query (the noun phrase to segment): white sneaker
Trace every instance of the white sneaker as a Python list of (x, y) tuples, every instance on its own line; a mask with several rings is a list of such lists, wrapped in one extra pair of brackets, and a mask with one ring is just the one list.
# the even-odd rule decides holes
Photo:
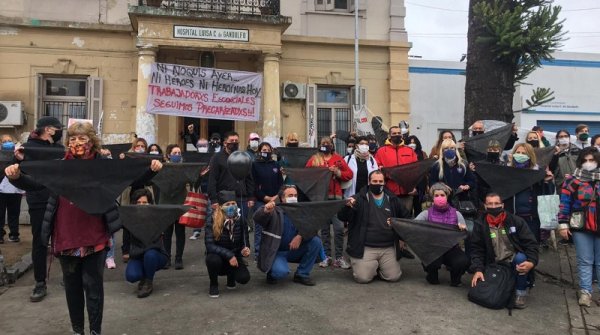
[(201, 232), (195, 231), (191, 237), (188, 239), (193, 240), (197, 240), (200, 236)]
[(323, 261), (319, 263), (319, 267), (325, 268), (329, 266), (332, 262), (332, 261), (331, 257), (327, 256)]
[(108, 257), (105, 262), (108, 269), (115, 269), (116, 267), (116, 265), (113, 257)]
[(579, 294), (579, 298), (578, 302), (580, 306), (588, 307), (592, 307), (591, 306), (592, 297), (590, 293), (585, 290), (580, 290)]
[(338, 267), (342, 269), (350, 269), (351, 267), (351, 265), (342, 257), (338, 258), (337, 258), (333, 264), (334, 267)]

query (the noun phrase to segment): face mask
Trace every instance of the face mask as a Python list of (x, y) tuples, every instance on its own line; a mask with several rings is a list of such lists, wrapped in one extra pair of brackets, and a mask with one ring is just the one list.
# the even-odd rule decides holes
[(260, 154), (263, 159), (267, 160), (271, 159), (272, 155), (272, 153), (270, 152), (261, 152)]
[(299, 145), (299, 143), (297, 142), (288, 142), (287, 145), (287, 147), (298, 147)]
[(2, 150), (13, 151), (15, 149), (15, 145), (12, 141), (8, 141), (3, 143), (2, 144)]
[(408, 133), (408, 129), (406, 128), (401, 128), (401, 134), (405, 135), (406, 134)]
[(496, 217), (502, 213), (503, 212), (503, 208), (502, 207), (499, 207), (495, 208), (486, 208), (486, 212), (490, 215), (494, 217)]
[(297, 197), (290, 197), (286, 198), (286, 203), (297, 203), (298, 201)]
[(568, 145), (570, 143), (570, 139), (568, 138), (559, 138), (558, 141), (559, 144), (562, 145)]
[(327, 154), (331, 153), (332, 149), (330, 145), (324, 145), (320, 147), (319, 151), (325, 154)]
[(517, 153), (513, 154), (513, 159), (518, 163), (525, 163), (530, 160), (529, 156), (525, 154), (524, 154)]
[(416, 150), (417, 145), (413, 143), (409, 144), (408, 143), (408, 147), (413, 148), (411, 149)]
[(454, 150), (448, 149), (443, 151), (444, 158), (448, 160), (454, 160), (456, 157), (456, 151)]
[(487, 152), (487, 160), (490, 162), (497, 162), (499, 161), (500, 153), (498, 152)]
[(239, 148), (239, 143), (228, 143), (226, 144), (228, 151), (233, 152), (238, 150)]
[(598, 165), (597, 164), (596, 162), (586, 162), (582, 164), (582, 169), (587, 171), (591, 171), (596, 169)]
[(439, 197), (434, 197), (434, 198), (433, 202), (435, 206), (440, 207), (444, 207), (446, 206), (448, 202), (446, 197), (441, 197), (441, 196)]
[(373, 143), (369, 143), (369, 150), (372, 154), (373, 153), (378, 149), (377, 143), (371, 142)]
[(353, 153), (354, 149), (355, 148), (348, 147), (346, 151), (347, 151), (347, 154), (351, 155)]
[(480, 135), (484, 133), (484, 131), (472, 131), (472, 136), (475, 136)]
[(222, 210), (225, 215), (229, 218), (231, 219), (237, 217), (238, 212), (238, 208), (237, 205), (232, 205), (228, 206), (222, 207)]
[(379, 195), (383, 193), (383, 190), (384, 186), (382, 185), (369, 185), (369, 190), (372, 194), (377, 195)]
[(208, 147), (197, 147), (198, 152), (201, 153), (207, 153), (208, 151)]
[(255, 140), (253, 140), (249, 142), (249, 145), (252, 150), (254, 150), (258, 149), (259, 142)]
[(359, 144), (357, 148), (358, 151), (362, 153), (366, 153), (368, 152), (370, 148), (369, 149), (369, 145), (363, 144)]
[(150, 151), (150, 155), (159, 155), (161, 154), (157, 152), (159, 151)]
[(141, 148), (135, 148), (134, 151), (136, 153), (144, 153), (145, 151), (145, 149)]
[(540, 147), (539, 146), (539, 140), (527, 140), (529, 141), (525, 141), (533, 147), (536, 148)]
[(395, 135), (390, 137), (390, 141), (394, 144), (398, 145), (399, 144), (402, 142), (402, 136), (400, 135)]
[(582, 142), (586, 142), (589, 138), (589, 134), (587, 133), (582, 133), (578, 135), (578, 139)]
[(182, 160), (182, 156), (180, 155), (170, 155), (170, 162), (175, 163), (180, 163)]
[(56, 130), (54, 135), (51, 136), (53, 141), (53, 142), (57, 143), (58, 142), (62, 139), (62, 130)]

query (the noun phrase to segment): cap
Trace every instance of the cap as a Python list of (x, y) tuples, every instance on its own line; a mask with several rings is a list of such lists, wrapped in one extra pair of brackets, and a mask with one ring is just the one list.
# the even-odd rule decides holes
[(210, 138), (212, 139), (216, 139), (220, 140), (221, 138), (220, 134), (218, 133), (213, 133)]
[(228, 202), (232, 201), (236, 201), (236, 196), (234, 191), (230, 191), (222, 190), (223, 191), (219, 191), (217, 195), (219, 205), (222, 205)]
[(46, 127), (50, 127), (50, 126), (61, 129), (64, 128), (62, 124), (57, 118), (49, 116), (46, 116), (39, 119), (38, 120), (36, 124), (36, 128), (39, 129)]
[(260, 136), (256, 133), (250, 133), (249, 138), (249, 140), (253, 140), (256, 139), (260, 140)]

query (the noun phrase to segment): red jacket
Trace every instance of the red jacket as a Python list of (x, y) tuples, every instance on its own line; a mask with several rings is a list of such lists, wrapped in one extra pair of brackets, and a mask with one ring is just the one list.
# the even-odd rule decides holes
[[(379, 168), (390, 167), (416, 162), (418, 159), (414, 150), (407, 146), (401, 145), (397, 147), (390, 145), (386, 145), (379, 149), (374, 156), (377, 162)], [(386, 186), (390, 191), (396, 195), (405, 195), (413, 190), (403, 190), (397, 183), (390, 179), (386, 179)]]
[(324, 164), (320, 165), (313, 165), (313, 160), (315, 155), (311, 156), (306, 165), (307, 168), (314, 167), (325, 167), (336, 166), (340, 169), (341, 173), (340, 177), (337, 177), (332, 174), (329, 185), (328, 192), (328, 199), (342, 199), (342, 193), (341, 182), (351, 180), (353, 176), (353, 172), (342, 157), (336, 153), (332, 153), (332, 157), (328, 160), (324, 161)]

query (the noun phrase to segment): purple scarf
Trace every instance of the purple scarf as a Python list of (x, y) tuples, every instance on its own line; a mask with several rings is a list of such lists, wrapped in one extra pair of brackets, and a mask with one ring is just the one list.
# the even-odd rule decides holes
[(434, 205), (428, 209), (428, 215), (427, 220), (431, 222), (441, 223), (446, 224), (453, 225), (457, 225), (458, 223), (457, 210), (451, 206), (447, 205), (445, 207), (439, 208)]

